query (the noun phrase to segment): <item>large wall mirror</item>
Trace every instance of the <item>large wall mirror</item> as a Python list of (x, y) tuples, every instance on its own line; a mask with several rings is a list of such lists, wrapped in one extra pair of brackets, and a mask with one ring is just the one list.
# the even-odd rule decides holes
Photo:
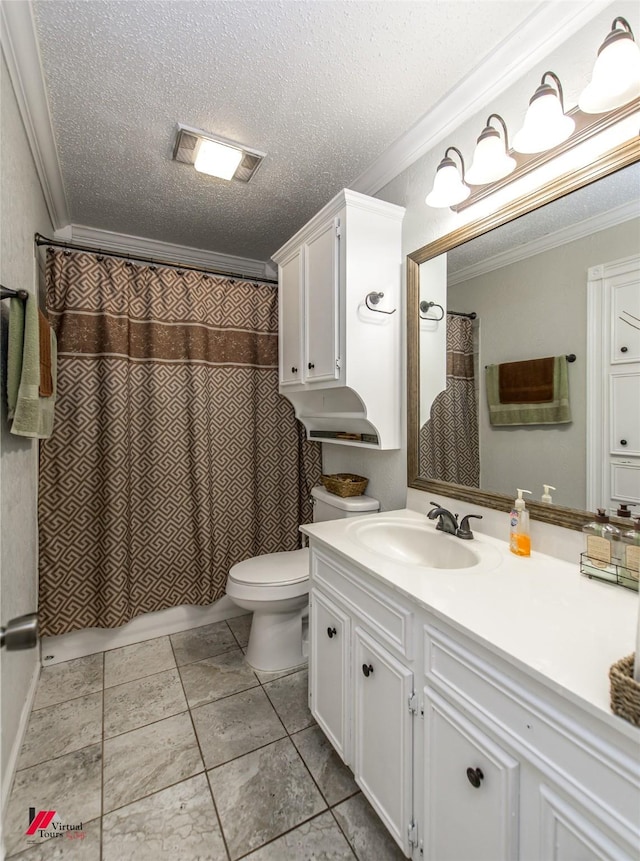
[[(507, 510), (518, 486), (534, 491), (529, 506), (533, 518), (579, 530), (588, 518), (589, 494), (587, 487), (588, 413), (594, 409), (587, 383), (589, 362), (592, 387), (594, 363), (587, 350), (595, 333), (588, 332), (587, 285), (588, 268), (640, 254), (638, 199), (640, 184), (640, 142), (634, 139), (578, 170), (480, 220), (473, 222), (410, 254), (407, 259), (408, 326), (408, 482), (414, 488), (491, 507)], [(561, 355), (576, 359), (567, 363), (570, 422), (492, 427), (489, 419), (487, 366)], [(629, 357), (640, 349), (640, 290), (632, 287), (626, 294), (629, 334)], [(557, 487), (551, 505), (540, 502), (543, 482)], [(449, 390), (444, 381), (452, 374), (460, 378), (467, 394)], [(640, 458), (625, 480), (631, 491), (640, 480)], [(640, 392), (640, 366), (624, 383)], [(447, 400), (469, 397), (475, 409)], [(640, 434), (639, 415), (629, 419)], [(633, 412), (640, 407), (631, 397)], [(625, 439), (626, 446), (640, 447)]]

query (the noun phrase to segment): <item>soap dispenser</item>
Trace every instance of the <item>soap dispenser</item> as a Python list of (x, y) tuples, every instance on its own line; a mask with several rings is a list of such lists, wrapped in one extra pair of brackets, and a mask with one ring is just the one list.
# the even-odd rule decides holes
[(586, 537), (586, 557), (585, 564), (586, 572), (601, 579), (611, 580), (617, 583), (617, 564), (620, 560), (620, 530), (611, 524), (605, 509), (599, 507), (594, 521), (586, 524), (582, 530)]
[(549, 492), (551, 490), (556, 490), (556, 488), (552, 486), (547, 484), (543, 484), (543, 489), (544, 491), (540, 501), (547, 504), (552, 504), (552, 498)]
[(640, 518), (636, 518), (632, 529), (623, 532), (621, 536), (621, 552), (622, 576), (633, 582), (634, 587), (638, 589), (638, 582), (640, 578)]
[(526, 557), (530, 556), (531, 546), (529, 524), (529, 513), (525, 506), (525, 502), (522, 496), (523, 493), (531, 494), (529, 490), (517, 489), (518, 497), (514, 500), (514, 505), (510, 513), (510, 551), (516, 555)]

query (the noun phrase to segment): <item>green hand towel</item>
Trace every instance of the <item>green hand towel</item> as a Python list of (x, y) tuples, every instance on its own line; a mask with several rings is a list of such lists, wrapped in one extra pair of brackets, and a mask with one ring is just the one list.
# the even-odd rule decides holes
[(557, 356), (554, 360), (553, 401), (529, 404), (502, 404), (499, 398), (499, 365), (487, 365), (485, 378), (490, 422), (493, 426), (539, 425), (567, 423), (571, 422), (567, 361), (565, 356)]
[(8, 418), (13, 421), (10, 429), (13, 434), (33, 438), (46, 439), (51, 435), (53, 427), (56, 385), (56, 338), (52, 329), (51, 334), (53, 396), (44, 398), (39, 397), (40, 372), (39, 349), (39, 330), (38, 307), (36, 297), (30, 294), (26, 302), (16, 298), (11, 300), (10, 309), (7, 367)]

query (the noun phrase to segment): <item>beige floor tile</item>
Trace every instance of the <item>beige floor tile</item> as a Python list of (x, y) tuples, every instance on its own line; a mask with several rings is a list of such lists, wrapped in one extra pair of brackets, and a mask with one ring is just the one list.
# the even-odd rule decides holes
[(91, 655), (43, 668), (40, 677), (34, 703), (34, 709), (42, 708), (102, 690), (103, 686), (103, 672), (104, 660), (103, 653), (96, 653)]
[(61, 703), (32, 711), (16, 768), (22, 769), (54, 757), (63, 755), (101, 741), (102, 737), (102, 702), (103, 692), (99, 691)]
[(239, 646), (246, 647), (248, 643), (253, 614), (251, 613), (226, 620), (227, 624), (237, 641)]
[(351, 771), (342, 761), (321, 729), (317, 725), (308, 728), (292, 736), (293, 742), (330, 807), (356, 793), (358, 789)]
[(303, 670), (265, 684), (264, 689), (289, 733), (294, 733), (316, 723), (308, 707), (308, 672)]
[(105, 689), (104, 696), (104, 736), (108, 738), (188, 710), (178, 670), (172, 669)]
[(192, 629), (171, 635), (170, 639), (172, 644), (177, 665), (181, 665), (198, 661), (238, 647), (236, 640), (225, 621)]
[(259, 685), (257, 678), (245, 662), (244, 657), (240, 649), (235, 649), (199, 662), (186, 665), (179, 668), (185, 692), (190, 709)]
[(353, 848), (359, 861), (404, 861), (404, 855), (387, 830), (367, 800), (361, 793), (345, 801), (333, 808), (333, 812), (339, 824)]
[(112, 650), (105, 653), (105, 687), (113, 686), (169, 669), (173, 669), (176, 665), (169, 637), (165, 636)]
[(326, 812), (299, 826), (281, 837), (246, 856), (247, 861), (308, 861), (354, 861), (354, 855), (348, 843), (330, 812)]

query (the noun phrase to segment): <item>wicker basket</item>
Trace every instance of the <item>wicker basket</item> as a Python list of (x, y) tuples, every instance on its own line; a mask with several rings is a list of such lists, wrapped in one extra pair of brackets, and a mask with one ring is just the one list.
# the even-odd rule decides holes
[(636, 726), (640, 726), (640, 683), (634, 680), (633, 676), (634, 660), (634, 653), (612, 665), (609, 672), (611, 705), (613, 713), (627, 720)]
[(340, 473), (341, 474), (325, 475), (321, 475), (321, 481), (324, 487), (331, 493), (343, 498), (348, 497), (358, 496), (364, 493), (368, 483), (368, 479), (354, 474)]

